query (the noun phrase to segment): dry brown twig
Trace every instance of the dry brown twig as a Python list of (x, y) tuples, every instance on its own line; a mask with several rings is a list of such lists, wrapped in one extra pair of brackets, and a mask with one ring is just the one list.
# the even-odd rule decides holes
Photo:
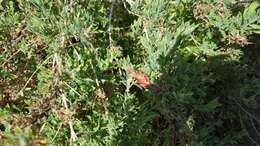
[[(63, 106), (65, 107), (66, 111), (69, 111), (68, 101), (69, 101), (66, 97), (64, 92), (61, 88), (63, 82), (60, 80), (60, 76), (61, 78), (63, 74), (62, 68), (63, 69), (62, 63), (62, 59), (60, 55), (57, 53), (55, 53), (53, 59), (53, 66), (52, 66), (55, 73), (55, 77), (54, 86), (57, 86), (59, 90), (58, 92), (62, 98)], [(73, 126), (73, 122), (71, 118), (69, 116), (68, 123), (70, 129), (70, 133), (71, 139), (70, 137), (71, 143), (76, 141), (77, 137), (77, 136), (74, 130)], [(63, 48), (65, 45), (65, 34), (61, 32), (60, 43), (61, 48)], [(76, 145), (75, 143), (74, 146)]]

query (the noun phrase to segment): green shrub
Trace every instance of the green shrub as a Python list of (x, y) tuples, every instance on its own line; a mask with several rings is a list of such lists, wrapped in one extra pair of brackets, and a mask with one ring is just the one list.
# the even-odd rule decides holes
[(260, 18), (259, 1), (242, 2), (238, 1), (196, 0), (110, 0), (81, 0), (71, 1), (55, 0), (32, 0), (26, 1), (16, 0), (0, 1), (0, 62), (1, 66), (0, 73), (0, 145), (107, 145), (153, 145), (226, 146), (259, 143), (259, 116), (260, 77), (258, 72), (259, 64), (257, 50), (259, 46)]

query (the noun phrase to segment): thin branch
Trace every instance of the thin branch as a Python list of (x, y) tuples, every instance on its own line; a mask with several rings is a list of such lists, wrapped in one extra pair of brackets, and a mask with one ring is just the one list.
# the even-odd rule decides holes
[(27, 86), (33, 77), (39, 70), (52, 56), (51, 54), (50, 56), (43, 61), (32, 74), (29, 78), (25, 84), (20, 90), (17, 94), (16, 97), (17, 99), (21, 94), (22, 96), (23, 91)]
[(92, 61), (91, 59), (90, 62), (91, 68), (95, 76), (95, 80), (97, 87), (99, 87), (100, 89), (101, 86), (99, 82), (97, 74), (95, 69), (94, 68)]
[(122, 0), (124, 7), (127, 11), (128, 13), (139, 17), (140, 18), (144, 19), (142, 16), (133, 12), (127, 8), (126, 1), (124, 0)]
[[(62, 83), (64, 83), (60, 80), (60, 76), (61, 78), (63, 73), (62, 68), (63, 68), (62, 64), (62, 60), (63, 61), (61, 57), (58, 53), (55, 53), (53, 59), (53, 69), (55, 73), (56, 79), (55, 77), (54, 86), (60, 87), (59, 88), (59, 93), (62, 98), (63, 106), (65, 107), (66, 111), (69, 111), (69, 107), (67, 101), (69, 101), (66, 97), (64, 92), (61, 87)], [(71, 117), (68, 120), (68, 124), (70, 129), (70, 133), (71, 137), (70, 136), (71, 143), (76, 141), (77, 137), (77, 136), (75, 132), (73, 127), (73, 123)], [(60, 42), (60, 48), (64, 48), (65, 44), (65, 34), (63, 33), (61, 33)], [(73, 145), (76, 146), (76, 144)]]
[(112, 3), (110, 8), (109, 19), (109, 25), (108, 29), (109, 39), (109, 47), (112, 48), (113, 46), (113, 42), (111, 29), (113, 28), (112, 23), (113, 13), (114, 7), (116, 0), (112, 0)]
[[(71, 140), (72, 142), (76, 141), (77, 137), (77, 136), (73, 127), (73, 124), (71, 119), (70, 118), (68, 122), (70, 129)], [(62, 98), (63, 104), (67, 111), (69, 110), (69, 108), (67, 102), (68, 99), (66, 97), (64, 93), (61, 94)]]
[(245, 131), (247, 136), (251, 142), (255, 144), (256, 146), (260, 146), (250, 135), (246, 128), (244, 123), (242, 119), (241, 110), (239, 113), (240, 117), (239, 115), (240, 118), (240, 121), (241, 125)]
[(240, 104), (235, 100), (233, 99), (237, 105), (238, 105), (240, 109), (250, 117), (259, 123), (260, 123), (260, 120), (255, 116), (248, 111)]
[(59, 132), (61, 127), (62, 127), (62, 123), (61, 123), (58, 128), (58, 129), (53, 138), (51, 141), (53, 142), (57, 136)]
[(72, 87), (67, 83), (66, 82), (62, 82), (68, 87), (75, 93), (79, 96), (82, 97), (82, 95)]
[(255, 126), (255, 124), (252, 119), (251, 117), (250, 120), (250, 121), (254, 130), (259, 137), (260, 137), (260, 133)]

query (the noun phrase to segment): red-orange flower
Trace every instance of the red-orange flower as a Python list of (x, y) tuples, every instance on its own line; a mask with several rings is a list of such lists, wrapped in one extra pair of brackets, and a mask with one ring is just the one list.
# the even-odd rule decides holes
[(144, 73), (141, 71), (135, 70), (130, 68), (126, 68), (126, 72), (128, 76), (136, 80), (136, 82), (144, 88), (148, 88), (152, 85), (151, 84), (149, 80), (149, 77)]

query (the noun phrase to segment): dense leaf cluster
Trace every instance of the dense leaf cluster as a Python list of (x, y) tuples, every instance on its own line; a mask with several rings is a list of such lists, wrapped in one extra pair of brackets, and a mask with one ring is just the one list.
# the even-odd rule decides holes
[[(260, 141), (259, 131), (260, 117), (259, 111), (260, 97), (260, 42), (260, 1), (212, 0), (0, 0), (0, 135), (0, 145), (8, 146), (19, 145), (23, 146), (66, 145), (112, 145), (126, 145), (221, 146), (259, 145)], [(147, 86), (140, 85), (141, 77), (150, 77), (146, 80)]]

